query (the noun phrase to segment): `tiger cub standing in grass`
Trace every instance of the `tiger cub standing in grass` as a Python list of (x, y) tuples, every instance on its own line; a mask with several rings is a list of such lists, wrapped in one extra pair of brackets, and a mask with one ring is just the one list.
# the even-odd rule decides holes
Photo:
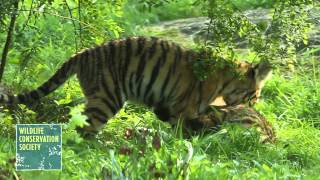
[[(193, 74), (192, 63), (199, 58), (200, 54), (194, 51), (183, 49), (177, 44), (153, 37), (149, 38), (143, 37), (132, 37), (126, 39), (118, 40), (114, 40), (102, 45), (92, 48), (86, 49), (70, 58), (49, 80), (36, 89), (29, 92), (16, 95), (0, 94), (0, 103), (26, 103), (37, 100), (55, 90), (71, 76), (76, 74), (81, 86), (87, 101), (84, 114), (88, 117), (87, 121), (89, 125), (81, 129), (86, 133), (95, 133), (105, 125), (109, 119), (115, 115), (127, 100), (142, 103), (152, 108), (159, 119), (175, 124), (179, 118), (187, 123), (196, 120), (218, 96), (223, 97), (227, 105), (235, 105), (247, 102), (254, 103), (260, 95), (261, 88), (271, 71), (271, 65), (265, 61), (253, 66), (253, 65), (246, 63), (239, 64), (235, 70), (229, 67), (222, 68), (215, 71), (206, 80), (201, 81)], [(241, 78), (235, 75), (234, 71), (240, 71), (246, 74)]]

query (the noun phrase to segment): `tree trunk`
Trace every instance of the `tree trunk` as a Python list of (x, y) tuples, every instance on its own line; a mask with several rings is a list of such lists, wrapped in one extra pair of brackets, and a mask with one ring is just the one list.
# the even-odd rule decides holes
[(5, 65), (6, 65), (7, 57), (11, 42), (13, 37), (13, 33), (16, 19), (18, 11), (19, 0), (16, 0), (13, 5), (14, 9), (12, 14), (11, 15), (10, 23), (9, 26), (8, 30), (7, 37), (4, 48), (2, 54), (0, 69), (0, 83), (1, 81), (3, 76)]

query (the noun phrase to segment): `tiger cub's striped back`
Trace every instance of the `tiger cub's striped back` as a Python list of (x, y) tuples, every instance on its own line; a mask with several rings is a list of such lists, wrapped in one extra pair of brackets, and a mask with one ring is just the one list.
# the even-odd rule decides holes
[(67, 80), (71, 75), (76, 74), (81, 86), (87, 101), (85, 113), (88, 117), (87, 121), (91, 125), (83, 129), (90, 132), (95, 132), (101, 128), (107, 121), (110, 118), (116, 114), (126, 100), (134, 101), (145, 104), (153, 108), (157, 116), (164, 121), (168, 121), (173, 124), (180, 118), (187, 121), (198, 118), (201, 113), (205, 112), (209, 105), (219, 96), (223, 97), (227, 105), (234, 105), (246, 102), (253, 102), (260, 96), (260, 92), (266, 78), (271, 71), (269, 63), (263, 62), (254, 66), (250, 64), (239, 64), (236, 71), (240, 70), (245, 72), (245, 78), (240, 78), (234, 75), (234, 69), (228, 67), (214, 71), (206, 81), (199, 81), (193, 73), (192, 66), (192, 62), (200, 57), (195, 51), (184, 49), (177, 44), (152, 37), (151, 38), (141, 37), (133, 37), (121, 40), (114, 40), (102, 45), (82, 51), (72, 57), (46, 82), (38, 88), (28, 93), (13, 96), (4, 94), (0, 94), (0, 103), (26, 103), (40, 98), (48, 94), (53, 91)]

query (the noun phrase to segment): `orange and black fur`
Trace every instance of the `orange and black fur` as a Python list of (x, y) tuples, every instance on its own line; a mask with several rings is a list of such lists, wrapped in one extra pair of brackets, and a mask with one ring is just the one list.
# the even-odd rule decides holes
[(71, 75), (76, 74), (87, 101), (86, 105), (85, 112), (89, 126), (82, 128), (88, 132), (96, 132), (106, 124), (109, 119), (115, 115), (127, 100), (142, 103), (152, 108), (159, 119), (175, 124), (178, 119), (182, 119), (186, 122), (196, 119), (205, 112), (209, 105), (219, 96), (223, 97), (227, 105), (235, 105), (247, 102), (255, 102), (260, 95), (260, 92), (268, 75), (271, 71), (270, 63), (262, 62), (256, 65), (244, 63), (238, 65), (236, 71), (240, 71), (245, 73), (245, 77), (241, 77), (236, 76), (233, 69), (228, 67), (216, 70), (206, 80), (202, 81), (198, 80), (194, 74), (192, 68), (192, 63), (199, 58), (199, 54), (195, 51), (183, 49), (177, 44), (156, 38), (136, 37), (132, 37), (121, 40), (114, 40), (102, 45), (92, 48), (86, 49), (70, 58), (49, 80), (36, 89), (26, 93), (15, 95), (0, 94), (0, 103), (27, 103), (38, 99), (49, 94), (56, 89), (68, 79)]

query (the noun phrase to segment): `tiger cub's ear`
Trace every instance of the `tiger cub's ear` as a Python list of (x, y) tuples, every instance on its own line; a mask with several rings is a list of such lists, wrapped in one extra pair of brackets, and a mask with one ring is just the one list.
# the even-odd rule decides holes
[(249, 69), (247, 73), (248, 78), (250, 78), (255, 81), (256, 87), (258, 88), (262, 88), (264, 85), (266, 80), (270, 78), (272, 73), (272, 66), (269, 61), (265, 60), (262, 61), (254, 66), (254, 67)]

